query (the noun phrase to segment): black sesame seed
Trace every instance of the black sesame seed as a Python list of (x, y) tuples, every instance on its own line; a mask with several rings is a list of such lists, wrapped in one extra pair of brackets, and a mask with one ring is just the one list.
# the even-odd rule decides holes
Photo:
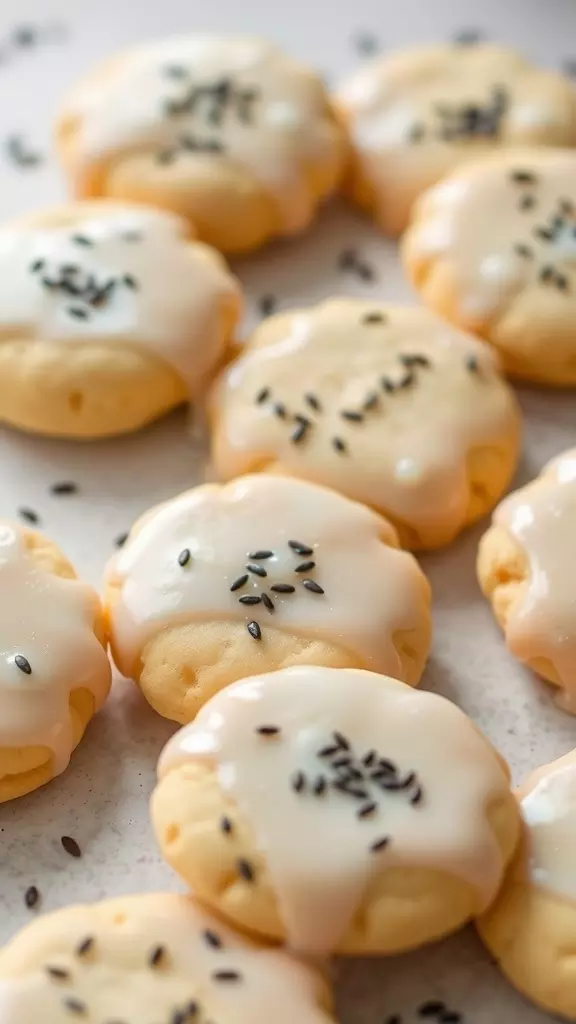
[(307, 393), (303, 396), (305, 401), (315, 412), (321, 412), (322, 408), (321, 404), (317, 396), (311, 393)]
[(327, 784), (325, 778), (320, 775), (314, 784), (313, 790), (315, 794), (319, 796), (324, 794), (326, 792)]
[(261, 595), (243, 595), (239, 598), (239, 602), (245, 605), (252, 606), (256, 605), (261, 603)]
[(115, 545), (119, 548), (123, 547), (127, 540), (129, 535), (127, 531), (118, 535), (115, 540)]
[(394, 382), (387, 377), (381, 377), (380, 383), (382, 388), (385, 392), (390, 394), (394, 392), (396, 388)]
[(138, 290), (138, 284), (135, 278), (131, 275), (125, 274), (122, 279), (124, 284), (129, 288), (133, 290)]
[(341, 410), (340, 414), (342, 418), (348, 421), (353, 422), (362, 422), (364, 417), (362, 413), (358, 411), (352, 410)]
[(270, 613), (274, 612), (275, 606), (273, 602), (267, 594), (263, 592), (262, 597), (262, 602), (266, 608)]
[(255, 552), (247, 554), (250, 559), (259, 560), (265, 560), (274, 556), (274, 552), (270, 550), (258, 550)]
[(302, 556), (313, 555), (313, 548), (298, 541), (292, 540), (288, 540), (288, 546), (297, 554)]
[(338, 779), (332, 782), (332, 787), (347, 795), (351, 796), (359, 800), (368, 800), (369, 795), (365, 789), (351, 785), (350, 780), (344, 779)]
[(378, 762), (380, 768), (388, 772), (397, 773), (397, 766), (390, 760), (386, 758), (380, 758)]
[(271, 586), (270, 588), (273, 592), (278, 593), (294, 593), (296, 588), (293, 585), (284, 583), (279, 583)]
[(418, 1015), (422, 1017), (429, 1017), (436, 1016), (445, 1010), (445, 1003), (440, 1001), (431, 1000), (422, 1004), (417, 1010)]
[(553, 279), (555, 274), (554, 267), (550, 265), (544, 265), (541, 269), (539, 274), (541, 282), (548, 282)]
[(417, 806), (421, 803), (423, 795), (422, 790), (420, 786), (418, 786), (411, 797), (410, 802), (413, 806)]
[(56, 496), (63, 496), (75, 494), (77, 493), (79, 489), (77, 484), (71, 481), (64, 481), (53, 484), (50, 488), (51, 493)]
[(528, 210), (533, 209), (536, 204), (536, 198), (530, 195), (525, 195), (520, 199), (519, 206), (520, 210)]
[(371, 767), (376, 759), (377, 755), (375, 750), (370, 750), (362, 759), (362, 763), (367, 767)]
[(357, 817), (361, 819), (369, 816), (373, 814), (377, 808), (377, 804), (373, 802), (370, 802), (360, 807), (357, 813)]
[(197, 1015), (199, 1011), (199, 1005), (195, 1000), (191, 1000), (184, 1009), (184, 1021), (191, 1016)]
[(87, 1010), (86, 1005), (76, 998), (69, 997), (63, 1000), (64, 1007), (72, 1013), (78, 1015), (82, 1015), (86, 1014)]
[(441, 1024), (459, 1024), (462, 1018), (462, 1015), (456, 1011), (443, 1011), (440, 1015), (440, 1020)]
[(390, 841), (390, 837), (386, 836), (379, 839), (372, 843), (370, 847), (370, 851), (374, 853), (380, 852), (382, 850), (388, 845)]
[(239, 874), (245, 881), (252, 882), (254, 881), (254, 871), (250, 862), (243, 858), (240, 858), (237, 862), (237, 869)]
[(71, 240), (75, 243), (82, 246), (86, 247), (90, 247), (94, 244), (93, 240), (84, 235), (80, 234), (73, 234)]
[(223, 943), (219, 936), (214, 931), (210, 929), (206, 929), (203, 933), (204, 940), (211, 948), (218, 949), (222, 948)]
[(529, 259), (533, 258), (533, 253), (529, 246), (521, 243), (517, 243), (514, 247), (516, 253), (523, 258)]
[(256, 732), (260, 735), (269, 737), (278, 735), (281, 731), (280, 727), (273, 725), (264, 725), (256, 728)]
[(290, 443), (297, 444), (304, 440), (311, 424), (310, 421), (302, 417), (298, 417), (298, 423), (295, 429), (290, 436)]
[(377, 312), (371, 312), (363, 315), (361, 323), (366, 325), (373, 324), (379, 324), (386, 323), (388, 318), (384, 313), (375, 311)]
[(247, 629), (250, 634), (255, 640), (260, 641), (262, 637), (261, 629), (259, 625), (256, 621), (252, 621), (247, 624)]
[(91, 952), (95, 944), (95, 940), (92, 936), (88, 936), (78, 944), (75, 951), (77, 955), (81, 957), (86, 955)]
[(255, 400), (257, 404), (262, 404), (267, 401), (270, 396), (271, 392), (269, 387), (263, 387), (257, 394)]
[(559, 204), (561, 212), (566, 216), (572, 216), (575, 211), (574, 205), (571, 200), (567, 199), (561, 199)]
[(227, 835), (231, 834), (233, 830), (233, 826), (231, 820), (227, 816), (223, 816), (220, 821), (220, 829), (223, 833)]
[(296, 793), (300, 793), (304, 790), (306, 783), (306, 778), (304, 774), (299, 770), (294, 776), (291, 782), (292, 787)]
[(376, 36), (366, 32), (363, 32), (355, 36), (354, 40), (354, 44), (359, 53), (366, 55), (371, 55), (377, 52), (379, 48), (379, 42)]
[(555, 284), (558, 289), (565, 292), (568, 288), (568, 279), (564, 274), (557, 272), (555, 279)]
[(335, 740), (340, 748), (344, 750), (350, 750), (350, 743), (348, 739), (339, 731), (335, 730), (333, 733)]
[(315, 581), (310, 579), (306, 579), (302, 581), (304, 587), (308, 590), (314, 593), (319, 594), (324, 594), (325, 592), (321, 586)]
[(178, 564), (182, 567), (186, 566), (190, 562), (191, 558), (191, 553), (189, 549), (185, 548), (179, 553), (178, 558)]
[(360, 278), (365, 281), (370, 281), (374, 280), (375, 274), (374, 269), (369, 265), (365, 263), (357, 263), (357, 272)]
[(277, 300), (275, 296), (271, 294), (265, 294), (259, 301), (259, 306), (262, 317), (267, 317), (273, 314), (277, 306)]
[(410, 368), (416, 366), (424, 368), (430, 368), (431, 362), (429, 358), (422, 354), (402, 354), (399, 358), (405, 367)]
[(223, 982), (235, 982), (241, 980), (241, 976), (238, 971), (227, 969), (229, 970), (220, 970), (213, 972), (212, 976), (216, 981)]
[(536, 175), (532, 172), (524, 170), (513, 170), (510, 175), (512, 181), (517, 184), (528, 185), (534, 185), (537, 181)]
[(14, 662), (17, 667), (24, 673), (28, 675), (32, 675), (32, 670), (30, 664), (26, 658), (22, 654), (17, 654), (14, 658)]
[(327, 757), (331, 757), (338, 752), (341, 748), (339, 744), (335, 745), (331, 744), (319, 750), (317, 756), (323, 758)]
[(357, 252), (353, 249), (347, 249), (342, 251), (338, 259), (338, 265), (340, 269), (347, 270), (355, 268), (357, 261)]
[(152, 967), (159, 967), (166, 958), (167, 950), (163, 945), (159, 945), (152, 949), (148, 958), (148, 964)]
[(482, 38), (482, 33), (477, 29), (464, 29), (455, 34), (453, 38), (454, 44), (460, 46), (473, 46), (478, 44)]
[(29, 268), (30, 272), (34, 273), (38, 272), (43, 269), (45, 265), (45, 261), (42, 259), (38, 259), (32, 263)]
[(245, 585), (249, 578), (248, 574), (246, 573), (237, 578), (231, 586), (230, 589), (231, 592), (234, 592), (239, 589)]
[(365, 399), (363, 403), (363, 410), (367, 412), (371, 411), (376, 408), (379, 403), (379, 396), (377, 392), (371, 392)]
[(422, 141), (425, 135), (425, 129), (424, 125), (418, 123), (414, 123), (410, 129), (408, 135), (408, 140), (412, 143), (418, 143)]
[(27, 507), (20, 507), (18, 510), (18, 514), (20, 518), (29, 523), (33, 525), (39, 524), (40, 518), (38, 514), (33, 510)]
[(342, 439), (338, 437), (334, 437), (332, 440), (332, 446), (338, 453), (342, 454), (347, 451), (347, 447), (345, 443)]
[(25, 904), (28, 909), (33, 909), (39, 902), (40, 898), (40, 894), (38, 888), (34, 885), (32, 885), (27, 888), (24, 897)]
[(281, 403), (276, 403), (273, 408), (274, 408), (274, 412), (276, 416), (277, 416), (281, 419), (285, 419), (287, 414), (286, 406)]
[(405, 389), (411, 387), (416, 381), (415, 375), (409, 370), (397, 383), (396, 387), (401, 389)]
[(71, 306), (66, 308), (69, 315), (75, 317), (76, 319), (80, 319), (87, 320), (89, 315), (88, 312), (85, 308), (81, 307), (73, 307)]
[(261, 566), (257, 564), (252, 563), (248, 563), (245, 567), (248, 572), (259, 577), (264, 578), (268, 575), (266, 570)]
[(476, 356), (470, 356), (466, 358), (466, 368), (470, 373), (474, 374), (478, 373), (479, 367), (478, 360)]
[(307, 572), (311, 571), (315, 568), (316, 564), (314, 561), (307, 561), (302, 563), (295, 567), (294, 572), (299, 573)]
[(46, 971), (49, 975), (52, 978), (59, 981), (66, 981), (70, 980), (70, 973), (67, 969), (56, 966), (46, 965)]
[(544, 241), (548, 241), (549, 242), (554, 240), (554, 236), (552, 232), (548, 229), (543, 227), (536, 227), (533, 232), (535, 236)]
[(62, 836), (60, 841), (63, 848), (69, 855), (77, 859), (82, 856), (81, 850), (76, 840), (69, 836)]

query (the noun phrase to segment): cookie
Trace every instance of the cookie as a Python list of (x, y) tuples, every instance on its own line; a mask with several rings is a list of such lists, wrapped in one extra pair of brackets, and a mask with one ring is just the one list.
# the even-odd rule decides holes
[(337, 188), (347, 153), (346, 138), (330, 107), (325, 89), (316, 75), (265, 41), (254, 38), (190, 35), (146, 44), (111, 59), (91, 73), (69, 96), (56, 126), (56, 143), (76, 195), (83, 197), (106, 196), (152, 203), (186, 217), (197, 227), (200, 237), (223, 251), (240, 252), (256, 248), (273, 236), (291, 235), (307, 228), (320, 202)]
[(576, 834), (576, 751), (572, 752), (532, 773), (519, 791), (518, 796), (525, 828), (524, 837), (497, 900), (478, 924), (480, 935), (509, 981), (527, 997), (543, 1009), (571, 1020), (576, 1020), (576, 969), (572, 952), (576, 935), (576, 888), (574, 868), (574, 854)]
[(240, 289), (217, 252), (190, 239), (186, 223), (172, 215), (135, 204), (103, 201), (77, 203), (46, 209), (0, 229), (0, 421), (36, 433), (82, 439), (103, 437), (137, 429), (189, 399), (200, 403), (207, 385), (223, 359), (240, 313)]
[(106, 652), (106, 636), (101, 605), (95, 590), (77, 579), (72, 566), (54, 544), (38, 532), (0, 520), (0, 759), (0, 803), (26, 794), (43, 785), (66, 769), (73, 751), (81, 739), (88, 722), (105, 701), (110, 687), (110, 666)]
[(217, 691), (244, 676), (296, 664), (315, 664), (380, 670), (416, 686), (423, 671), (430, 645), (430, 587), (413, 556), (397, 549), (397, 536), (389, 523), (370, 510), (331, 491), (306, 482), (275, 476), (253, 475), (222, 485), (202, 485), (149, 512), (137, 523), (123, 548), (112, 558), (106, 574), (107, 602), (113, 657), (121, 673), (138, 681), (147, 699), (159, 713), (183, 724), (192, 720), (199, 708)]
[(307, 953), (391, 954), (412, 949), (455, 930), (488, 906), (495, 896), (518, 839), (519, 817), (504, 763), (461, 710), (440, 696), (415, 690), (391, 678), (360, 670), (298, 666), (240, 681), (212, 698), (194, 722), (178, 732), (165, 748), (159, 763), (159, 781), (151, 802), (153, 825), (164, 857), (205, 903), (240, 927)]
[(327, 985), (319, 973), (284, 953), (261, 947), (227, 927), (182, 894), (148, 894), (124, 897), (88, 905), (77, 905), (44, 916), (20, 932), (0, 953), (0, 1020), (5, 1024), (69, 1024), (73, 1020), (86, 1020), (108, 1024), (140, 1024), (144, 1021), (172, 1024), (202, 1024), (215, 1020), (220, 1024), (256, 1024), (273, 1020), (280, 1024), (331, 1024)]
[(422, 197), (416, 208), (412, 225), (404, 238), (403, 255), (405, 269), (426, 305), (459, 326), (479, 334), (499, 351), (506, 372), (515, 377), (558, 387), (576, 386), (576, 151), (532, 149), (508, 153), (464, 165)]
[(519, 440), (519, 413), (513, 394), (501, 377), (491, 352), (474, 338), (462, 334), (425, 311), (351, 299), (332, 299), (310, 310), (299, 310), (268, 318), (256, 330), (246, 348), (217, 383), (211, 407), (213, 464), (224, 480), (246, 472), (265, 470), (316, 480), (378, 510), (395, 524), (403, 546), (415, 549), (439, 547), (451, 541), (461, 529), (491, 509), (509, 481), (517, 460)]
[(576, 620), (574, 612), (576, 605), (576, 447), (553, 459), (535, 480), (506, 498), (495, 511), (492, 525), (482, 539), (479, 550), (477, 568), (481, 588), (490, 601), (497, 619), (504, 631), (507, 645), (513, 654), (556, 687), (556, 702), (565, 710), (576, 715)]
[(352, 141), (353, 156), (345, 190), (350, 197), (368, 211), (386, 233), (397, 237), (406, 227), (412, 206), (420, 194), (465, 160), (518, 145), (576, 146), (576, 95), (569, 80), (557, 73), (535, 67), (514, 51), (488, 42), (472, 46), (449, 44), (419, 46), (374, 59), (343, 83), (336, 96), (337, 107)]

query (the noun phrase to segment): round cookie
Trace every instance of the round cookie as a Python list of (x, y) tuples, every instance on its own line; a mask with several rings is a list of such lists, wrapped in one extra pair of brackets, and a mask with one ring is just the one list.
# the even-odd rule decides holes
[(48, 782), (67, 768), (72, 752), (80, 741), (88, 722), (105, 701), (109, 690), (111, 673), (106, 651), (106, 635), (100, 602), (95, 590), (77, 579), (72, 567), (56, 546), (40, 533), (0, 519), (0, 772), (0, 803), (26, 794)]
[(576, 151), (532, 149), (502, 154), (464, 165), (421, 198), (415, 210), (412, 224), (405, 237), (403, 251), (405, 269), (426, 304), (457, 325), (481, 335), (499, 350), (505, 370), (512, 376), (559, 387), (576, 386)]
[(576, 712), (576, 447), (553, 459), (535, 480), (506, 498), (495, 511), (492, 525), (482, 539), (478, 553), (477, 570), (481, 588), (491, 602), (495, 614), (504, 631), (507, 645), (513, 654), (558, 688), (556, 701), (565, 711)]
[(458, 707), (436, 695), (411, 689), (398, 681), (366, 671), (299, 666), (241, 681), (221, 692), (167, 744), (159, 763), (159, 782), (151, 801), (153, 825), (164, 857), (205, 903), (239, 926), (307, 953), (391, 954), (408, 950), (452, 932), (489, 905), (495, 896), (518, 839), (519, 817), (505, 764)]
[(311, 479), (340, 491), (389, 517), (398, 530), (403, 547), (436, 548), (451, 541), (461, 529), (491, 509), (509, 481), (516, 463), (519, 443), (519, 415), (514, 395), (501, 377), (491, 352), (474, 338), (464, 335), (422, 309), (397, 307), (353, 299), (331, 299), (310, 310), (297, 310), (266, 319), (257, 329), (240, 357), (226, 369), (215, 389), (211, 406), (213, 463), (218, 474), (225, 479), (247, 472), (265, 470)]
[(111, 559), (106, 576), (107, 605), (113, 657), (121, 673), (138, 681), (147, 699), (159, 713), (183, 724), (192, 720), (199, 708), (216, 692), (243, 676), (299, 664), (370, 668), (418, 684), (430, 647), (430, 587), (413, 556), (397, 549), (397, 536), (389, 523), (370, 510), (333, 492), (306, 482), (263, 474), (241, 478), (226, 485), (202, 485), (147, 513), (134, 528), (122, 549)]
[(353, 155), (345, 188), (350, 197), (368, 211), (386, 233), (397, 237), (405, 229), (415, 199), (460, 163), (481, 154), (517, 145), (576, 146), (576, 95), (569, 80), (557, 73), (535, 67), (514, 51), (488, 42), (472, 46), (449, 44), (419, 46), (373, 60), (344, 82), (336, 96), (337, 107), (351, 139)]
[(133, 204), (103, 201), (73, 203), (44, 210), (0, 228), (0, 421), (37, 433), (82, 439), (102, 437), (135, 430), (187, 400), (200, 401), (207, 386), (224, 357), (242, 306), (239, 288), (220, 255), (203, 244), (192, 241), (186, 223), (169, 213)]
[(576, 751), (534, 771), (517, 793), (525, 826), (525, 834), (497, 900), (477, 923), (480, 935), (509, 981), (527, 997), (545, 1010), (576, 1021), (576, 981), (573, 951), (576, 938), (576, 878), (574, 854), (576, 847)]
[(331, 1024), (328, 988), (320, 974), (287, 954), (260, 947), (236, 933), (181, 894), (148, 894), (124, 897), (88, 905), (77, 905), (44, 916), (24, 929), (0, 952), (0, 1018), (3, 1024), (68, 1024), (71, 1020), (86, 1020), (108, 1024), (138, 1024), (149, 1021), (168, 1024), (202, 1024), (217, 1020), (218, 1024), (256, 1024), (273, 1020), (280, 1024)]
[(308, 226), (320, 201), (337, 189), (347, 152), (345, 135), (335, 118), (320, 78), (269, 43), (255, 38), (191, 35), (150, 43), (119, 55), (97, 68), (69, 96), (55, 129), (60, 156), (77, 196), (104, 196), (148, 202), (183, 215), (197, 227), (200, 237), (224, 251), (239, 252), (256, 248), (273, 236), (293, 235)]

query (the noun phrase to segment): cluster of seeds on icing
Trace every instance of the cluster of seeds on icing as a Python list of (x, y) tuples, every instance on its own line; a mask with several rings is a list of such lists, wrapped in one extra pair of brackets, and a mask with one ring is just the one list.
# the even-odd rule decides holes
[(180, 95), (162, 101), (162, 116), (175, 120), (183, 117), (196, 118), (201, 128), (201, 132), (180, 132), (173, 147), (158, 151), (157, 159), (164, 164), (173, 162), (181, 153), (200, 152), (223, 153), (224, 147), (221, 137), (215, 135), (215, 131), (223, 127), (226, 118), (233, 118), (247, 127), (254, 123), (254, 108), (260, 94), (255, 87), (241, 87), (229, 76), (222, 77), (211, 83), (197, 84), (192, 79), (190, 70), (183, 65), (168, 65), (162, 69), (162, 74), (181, 87)]
[[(74, 985), (74, 974), (79, 972), (78, 968), (47, 963), (44, 968), (49, 980), (63, 989), (62, 1005), (72, 1019), (95, 1020), (88, 1005), (83, 999), (67, 991), (68, 986)], [(202, 1004), (195, 996), (179, 1005), (169, 1009), (164, 1022), (157, 1021), (157, 1024), (214, 1024), (205, 1014)], [(87, 935), (78, 943), (73, 951), (73, 962), (87, 970), (98, 961), (98, 944), (95, 936)], [(170, 950), (164, 944), (158, 944), (151, 947), (146, 959), (146, 968), (164, 977), (171, 968)], [(210, 976), (214, 983), (227, 985), (241, 983), (243, 979), (241, 972), (236, 969), (228, 968), (216, 960), (216, 965)], [(220, 958), (225, 949), (222, 938), (211, 928), (205, 928), (201, 933), (202, 941)], [(130, 1024), (127, 1020), (115, 1017), (101, 1024)]]
[[(274, 613), (276, 606), (273, 599), (279, 595), (283, 598), (296, 593), (298, 583), (311, 594), (324, 595), (324, 590), (311, 575), (316, 569), (315, 553), (311, 546), (296, 540), (289, 540), (287, 546), (298, 562), (294, 567), (295, 583), (279, 581), (270, 582), (271, 560), (275, 560), (277, 554), (271, 549), (259, 549), (249, 553), (247, 562), (243, 570), (230, 587), (231, 593), (239, 593), (238, 600), (241, 605), (249, 607), (262, 605), (269, 613)], [(261, 640), (262, 632), (260, 624), (253, 619), (247, 623), (247, 631), (256, 640)], [(257, 592), (252, 585), (256, 582), (265, 580)], [(252, 584), (250, 593), (241, 593), (250, 582)], [(181, 564), (182, 553), (179, 558)]]
[(450, 105), (446, 102), (434, 104), (433, 111), (436, 120), (434, 124), (428, 128), (421, 122), (414, 123), (410, 128), (409, 142), (418, 143), (432, 139), (439, 139), (445, 142), (459, 142), (476, 139), (494, 139), (499, 137), (504, 118), (509, 108), (510, 99), (506, 88), (501, 85), (494, 85), (486, 103)]
[[(69, 304), (65, 306), (68, 316), (81, 320), (89, 320), (93, 314), (109, 306), (116, 291), (122, 287), (136, 292), (139, 287), (138, 281), (130, 273), (109, 277), (103, 281), (98, 281), (94, 274), (85, 270), (79, 263), (63, 262), (50, 272), (45, 258), (37, 258), (29, 267), (30, 272), (36, 277), (41, 287), (47, 292), (53, 295), (63, 296)], [(85, 234), (77, 232), (71, 235), (71, 241), (80, 249), (92, 249), (95, 245), (95, 241)], [(131, 243), (142, 240), (140, 232), (134, 231), (125, 231), (121, 236), (124, 241)]]
[[(576, 204), (568, 198), (559, 197), (554, 208), (545, 223), (533, 225), (532, 232), (532, 243), (518, 242), (514, 244), (514, 252), (528, 264), (533, 263), (536, 276), (542, 285), (567, 293), (570, 288), (570, 281), (564, 269), (559, 269), (556, 263), (552, 262), (557, 248), (560, 259), (570, 251), (576, 259)], [(537, 195), (538, 177), (529, 170), (519, 169), (511, 172), (510, 178), (512, 183), (518, 190), (519, 208), (524, 211), (533, 210), (537, 205)], [(537, 253), (534, 248), (535, 244), (544, 251)], [(568, 252), (561, 252), (564, 245)]]
[[(373, 749), (360, 756), (355, 753), (350, 739), (338, 731), (334, 731), (327, 742), (316, 753), (319, 769), (312, 778), (298, 768), (289, 780), (290, 787), (300, 797), (308, 796), (323, 800), (336, 792), (354, 803), (358, 820), (373, 820), (381, 809), (381, 795), (394, 793), (405, 796), (414, 808), (423, 802), (423, 788), (414, 770), (402, 773), (396, 764)], [(255, 732), (262, 738), (268, 740), (280, 740), (283, 732), (279, 726), (267, 724), (258, 727)], [(392, 837), (384, 834), (370, 844), (370, 852), (378, 853), (389, 845)]]

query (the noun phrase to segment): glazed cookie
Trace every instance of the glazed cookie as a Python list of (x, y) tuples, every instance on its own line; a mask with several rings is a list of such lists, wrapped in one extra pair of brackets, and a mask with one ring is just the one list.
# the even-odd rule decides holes
[(521, 788), (518, 795), (525, 826), (525, 835), (497, 900), (478, 924), (481, 936), (507, 978), (526, 996), (544, 1009), (572, 1020), (576, 1020), (576, 970), (573, 953), (576, 936), (576, 879), (574, 853), (576, 846), (576, 752), (574, 751), (535, 771)]
[(330, 108), (326, 93), (318, 77), (265, 41), (253, 38), (192, 35), (151, 43), (115, 57), (96, 69), (69, 97), (57, 126), (57, 145), (77, 196), (88, 197), (103, 195), (147, 202), (172, 210), (192, 221), (202, 238), (224, 251), (246, 251), (259, 246), (273, 236), (295, 234), (308, 226), (320, 201), (337, 188), (347, 153), (345, 137)]
[(492, 525), (481, 541), (478, 558), (478, 576), (483, 592), (490, 600), (495, 614), (504, 631), (508, 648), (522, 661), (558, 688), (556, 701), (566, 710), (576, 714), (576, 447), (551, 461), (537, 479), (505, 499), (495, 512)]
[(516, 377), (556, 386), (576, 386), (576, 151), (540, 149), (507, 153), (463, 166), (421, 198), (403, 245), (404, 266), (426, 304), (456, 324), (482, 336), (499, 350), (505, 370)]
[(337, 106), (352, 141), (353, 157), (345, 191), (372, 215), (387, 234), (398, 235), (405, 229), (412, 205), (419, 195), (465, 159), (515, 145), (576, 146), (576, 95), (569, 80), (559, 74), (534, 67), (514, 51), (489, 43), (470, 46), (443, 44), (416, 47), (371, 61), (342, 85), (337, 95)]
[(518, 839), (519, 817), (504, 763), (462, 711), (442, 697), (411, 689), (398, 681), (370, 672), (302, 666), (240, 681), (212, 698), (195, 720), (172, 738), (159, 760), (159, 782), (152, 799), (152, 821), (165, 858), (207, 904), (238, 925), (307, 953), (398, 953), (442, 937), (487, 907), (495, 896)]
[(42, 917), (19, 933), (0, 953), (0, 1018), (3, 1024), (68, 1024), (74, 1019), (107, 1024), (139, 1024), (150, 1021), (166, 1024), (256, 1024), (273, 1020), (280, 1024), (331, 1024), (328, 989), (320, 974), (284, 953), (260, 947), (236, 933), (181, 894), (148, 894), (120, 898), (90, 905), (77, 905)]
[(72, 204), (45, 210), (0, 229), (0, 421), (37, 433), (83, 439), (133, 431), (187, 400), (199, 401), (225, 353), (241, 309), (240, 290), (217, 252), (189, 238), (187, 225), (175, 216), (146, 207), (104, 200)]
[(123, 549), (112, 559), (107, 572), (107, 602), (114, 659), (123, 675), (137, 679), (148, 701), (161, 714), (182, 723), (191, 721), (201, 705), (220, 689), (244, 676), (298, 663), (369, 668), (418, 684), (430, 647), (430, 587), (413, 556), (397, 549), (397, 536), (390, 524), (372, 511), (329, 490), (308, 483), (281, 477), (259, 475), (245, 477), (225, 485), (203, 485), (150, 512), (137, 523)]
[(0, 768), (0, 802), (24, 795), (46, 783), (66, 769), (91, 717), (103, 704), (109, 691), (111, 671), (106, 652), (106, 639), (101, 606), (95, 590), (77, 580), (72, 567), (54, 544), (37, 532), (0, 520)]
[(213, 422), (213, 460), (217, 472), (225, 479), (248, 471), (267, 470), (316, 480), (374, 508), (390, 518), (398, 530), (403, 547), (434, 548), (450, 542), (463, 527), (490, 511), (508, 482), (518, 459), (519, 416), (514, 396), (501, 377), (490, 351), (476, 340), (461, 333), (422, 310), (387, 306), (354, 299), (332, 299), (313, 309), (295, 311), (267, 319), (259, 326), (241, 357), (227, 369), (216, 389), (210, 416)]

